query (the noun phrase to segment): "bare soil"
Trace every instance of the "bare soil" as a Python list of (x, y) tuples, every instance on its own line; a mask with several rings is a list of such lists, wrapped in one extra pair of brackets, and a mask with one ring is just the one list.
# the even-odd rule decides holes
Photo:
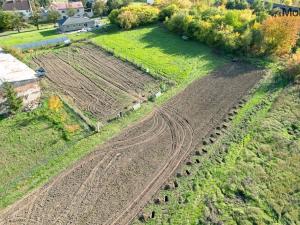
[(33, 57), (31, 65), (34, 68), (42, 67), (47, 71), (46, 76), (54, 88), (68, 97), (82, 110), (90, 113), (96, 118), (104, 122), (115, 117), (121, 112), (126, 111), (125, 107), (131, 107), (135, 102), (144, 100), (147, 96), (150, 89), (155, 86), (158, 86), (155, 79), (131, 65), (120, 60), (108, 53), (103, 51), (99, 47), (86, 43), (63, 48), (59, 51)]
[(125, 130), (121, 134), (97, 149), (92, 153), (58, 176), (46, 185), (4, 211), (0, 215), (0, 224), (84, 224), (121, 225), (130, 223), (132, 220), (164, 183), (175, 171), (192, 150), (201, 146), (203, 138), (222, 122), (223, 118), (229, 111), (259, 80), (264, 72), (245, 64), (231, 63), (208, 76), (194, 82), (183, 91), (161, 107), (157, 107), (148, 117)]

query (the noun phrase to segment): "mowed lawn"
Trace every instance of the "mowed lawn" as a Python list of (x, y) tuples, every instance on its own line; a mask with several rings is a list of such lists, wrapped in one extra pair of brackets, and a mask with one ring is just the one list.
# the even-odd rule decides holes
[(161, 75), (180, 84), (183, 83), (189, 82), (206, 74), (225, 63), (226, 61), (223, 57), (213, 54), (210, 48), (193, 41), (185, 41), (180, 37), (171, 33), (164, 28), (157, 25), (128, 31), (112, 31), (106, 34), (99, 35), (91, 39), (95, 43), (115, 53), (116, 55), (126, 59), (136, 64), (141, 65), (146, 69), (149, 69), (150, 73), (157, 75)]

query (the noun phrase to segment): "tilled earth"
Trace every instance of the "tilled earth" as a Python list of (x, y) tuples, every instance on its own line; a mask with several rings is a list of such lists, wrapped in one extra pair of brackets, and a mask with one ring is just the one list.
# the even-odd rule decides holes
[(82, 110), (89, 112), (96, 118), (104, 122), (115, 117), (127, 107), (132, 106), (134, 101), (135, 102), (144, 100), (148, 93), (148, 90), (157, 86), (156, 80), (133, 66), (118, 59), (112, 55), (99, 49), (100, 48), (92, 44), (86, 43), (63, 48), (59, 51), (33, 57), (31, 64), (33, 68), (43, 67), (46, 71), (46, 76), (54, 88), (68, 97)]
[(225, 66), (212, 74), (194, 82), (183, 91), (161, 107), (157, 107), (147, 118), (123, 131), (121, 135), (114, 138), (106, 144), (101, 146), (92, 153), (58, 176), (46, 185), (10, 207), (0, 214), (0, 224), (6, 225), (17, 224), (88, 224), (117, 225), (128, 224), (145, 205), (164, 183), (174, 172), (191, 151), (200, 146), (203, 138), (222, 122), (225, 115), (259, 80), (263, 76), (263, 72), (245, 64), (232, 63)]

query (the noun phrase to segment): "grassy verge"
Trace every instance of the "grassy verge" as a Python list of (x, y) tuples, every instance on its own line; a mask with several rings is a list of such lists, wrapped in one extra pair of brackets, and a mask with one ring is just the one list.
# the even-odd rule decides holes
[[(232, 128), (216, 143), (208, 147), (202, 156), (195, 156), (194, 160), (200, 160), (188, 169), (192, 171), (192, 176), (176, 179), (180, 187), (171, 191), (162, 191), (158, 194), (162, 200), (165, 195), (169, 196), (169, 202), (158, 205), (150, 204), (145, 211), (148, 215), (155, 210), (155, 218), (147, 220), (147, 224), (281, 224), (297, 224), (299, 220), (299, 203), (300, 199), (299, 190), (300, 179), (299, 175), (300, 139), (300, 103), (299, 88), (293, 87), (284, 88), (285, 83), (279, 81), (275, 83), (265, 83), (254, 93), (248, 102), (239, 112), (232, 123)], [(134, 224), (140, 224), (137, 219)]]

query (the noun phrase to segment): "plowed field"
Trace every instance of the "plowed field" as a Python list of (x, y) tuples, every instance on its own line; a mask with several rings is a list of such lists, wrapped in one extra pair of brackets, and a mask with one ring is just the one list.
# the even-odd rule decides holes
[(258, 81), (262, 77), (263, 72), (244, 64), (231, 63), (208, 76), (194, 82), (183, 91), (161, 107), (157, 107), (148, 117), (125, 130), (121, 134), (102, 146), (54, 179), (48, 184), (28, 196), (0, 214), (0, 224), (6, 225), (15, 224), (84, 224), (121, 225), (129, 223), (180, 165), (183, 160), (197, 147), (201, 146), (203, 138), (218, 126), (229, 111)]
[(115, 117), (121, 112), (126, 111), (125, 107), (131, 107), (136, 102), (144, 100), (147, 96), (149, 92), (157, 83), (153, 78), (139, 70), (133, 66), (118, 59), (108, 53), (103, 51), (98, 47), (91, 44), (81, 44), (63, 48), (58, 51), (45, 54), (33, 57), (32, 64), (32, 68), (42, 67), (47, 71), (46, 76), (54, 88), (68, 97), (82, 110), (90, 113), (96, 118), (102, 121), (105, 121)]

